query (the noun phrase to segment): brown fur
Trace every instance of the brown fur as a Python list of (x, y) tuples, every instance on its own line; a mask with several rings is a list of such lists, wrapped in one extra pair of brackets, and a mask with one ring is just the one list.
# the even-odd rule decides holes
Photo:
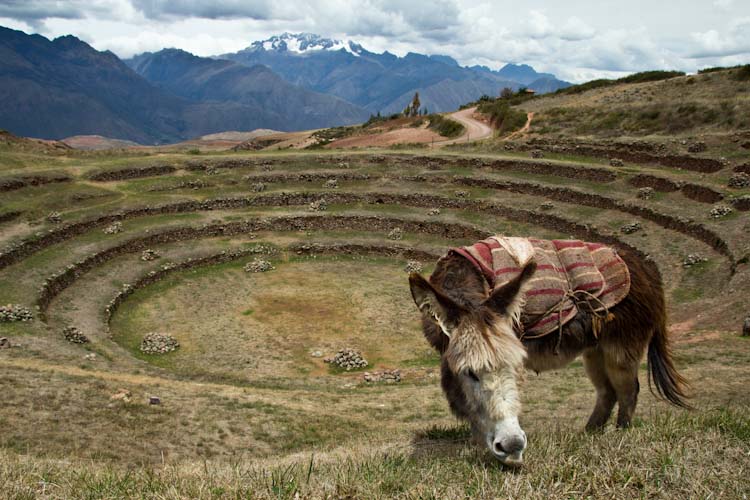
[[(595, 406), (586, 426), (589, 430), (598, 429), (605, 425), (616, 403), (618, 404), (617, 427), (626, 427), (630, 425), (637, 402), (639, 387), (637, 370), (644, 353), (648, 347), (649, 386), (652, 380), (657, 394), (674, 404), (685, 407), (685, 381), (676, 371), (671, 360), (666, 329), (666, 311), (661, 279), (635, 255), (627, 252), (620, 252), (631, 273), (631, 288), (627, 297), (610, 310), (614, 318), (603, 326), (597, 339), (594, 335), (591, 316), (581, 313), (564, 326), (561, 341), (555, 333), (536, 339), (526, 339), (522, 341), (527, 353), (526, 367), (537, 371), (560, 368), (582, 354), (586, 371), (596, 390), (597, 396)], [(450, 255), (441, 259), (429, 280), (434, 289), (464, 310), (475, 310), (491, 301), (487, 283), (476, 268), (466, 259), (458, 255)], [(423, 329), (426, 339), (442, 356), (442, 387), (453, 411), (459, 418), (467, 418), (469, 412), (453, 361), (447, 355), (451, 341), (429, 315), (423, 315)], [(498, 297), (496, 306), (500, 308), (509, 304), (509, 297)]]

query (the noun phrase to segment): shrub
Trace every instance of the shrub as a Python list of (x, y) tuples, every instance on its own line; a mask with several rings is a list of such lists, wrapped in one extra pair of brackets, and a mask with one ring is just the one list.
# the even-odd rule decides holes
[(498, 100), (493, 102), (480, 105), (478, 111), (489, 116), (492, 123), (501, 133), (511, 132), (520, 129), (525, 125), (527, 118), (525, 113), (515, 108), (511, 107), (509, 103), (503, 100)]
[(429, 128), (435, 131), (442, 136), (451, 138), (460, 136), (464, 132), (465, 128), (463, 125), (442, 115), (433, 114), (428, 117), (430, 123)]

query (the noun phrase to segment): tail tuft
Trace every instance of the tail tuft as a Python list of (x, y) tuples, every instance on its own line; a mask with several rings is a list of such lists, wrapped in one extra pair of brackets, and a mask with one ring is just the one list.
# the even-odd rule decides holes
[(647, 360), (649, 376), (649, 387), (652, 393), (676, 406), (688, 409), (693, 408), (686, 401), (689, 397), (686, 392), (688, 385), (687, 381), (676, 369), (673, 365), (665, 321), (656, 328), (648, 348)]

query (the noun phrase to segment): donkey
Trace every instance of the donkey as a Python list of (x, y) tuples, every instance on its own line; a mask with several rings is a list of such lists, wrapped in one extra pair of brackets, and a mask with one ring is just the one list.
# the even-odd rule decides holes
[(630, 273), (630, 289), (622, 300), (610, 310), (609, 321), (599, 325), (593, 314), (579, 311), (573, 319), (565, 324), (560, 333), (533, 339), (519, 338), (520, 319), (529, 280), (537, 270), (537, 264), (531, 259), (516, 277), (491, 291), (483, 274), (465, 257), (452, 252), (441, 259), (428, 281), (416, 272), (409, 277), (412, 296), (422, 315), (423, 332), (427, 340), (441, 355), (441, 384), (452, 411), (458, 418), (469, 421), (475, 440), (486, 445), (494, 456), (507, 466), (521, 466), (528, 440), (517, 419), (521, 409), (518, 384), (526, 368), (538, 372), (561, 368), (582, 354), (585, 369), (596, 391), (596, 402), (586, 425), (586, 431), (598, 430), (606, 424), (617, 402), (617, 428), (630, 426), (639, 394), (638, 367), (646, 348), (650, 390), (655, 387), (657, 396), (677, 406), (687, 408), (686, 382), (673, 365), (667, 333), (665, 301), (660, 277), (631, 251), (618, 251)]

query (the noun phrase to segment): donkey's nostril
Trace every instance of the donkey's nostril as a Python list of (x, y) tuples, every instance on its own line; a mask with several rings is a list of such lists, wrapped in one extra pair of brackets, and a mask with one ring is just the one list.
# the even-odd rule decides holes
[(505, 444), (500, 440), (494, 442), (494, 451), (498, 454), (503, 454), (512, 455), (521, 452), (525, 449), (525, 441), (523, 437), (519, 436), (505, 440)]

